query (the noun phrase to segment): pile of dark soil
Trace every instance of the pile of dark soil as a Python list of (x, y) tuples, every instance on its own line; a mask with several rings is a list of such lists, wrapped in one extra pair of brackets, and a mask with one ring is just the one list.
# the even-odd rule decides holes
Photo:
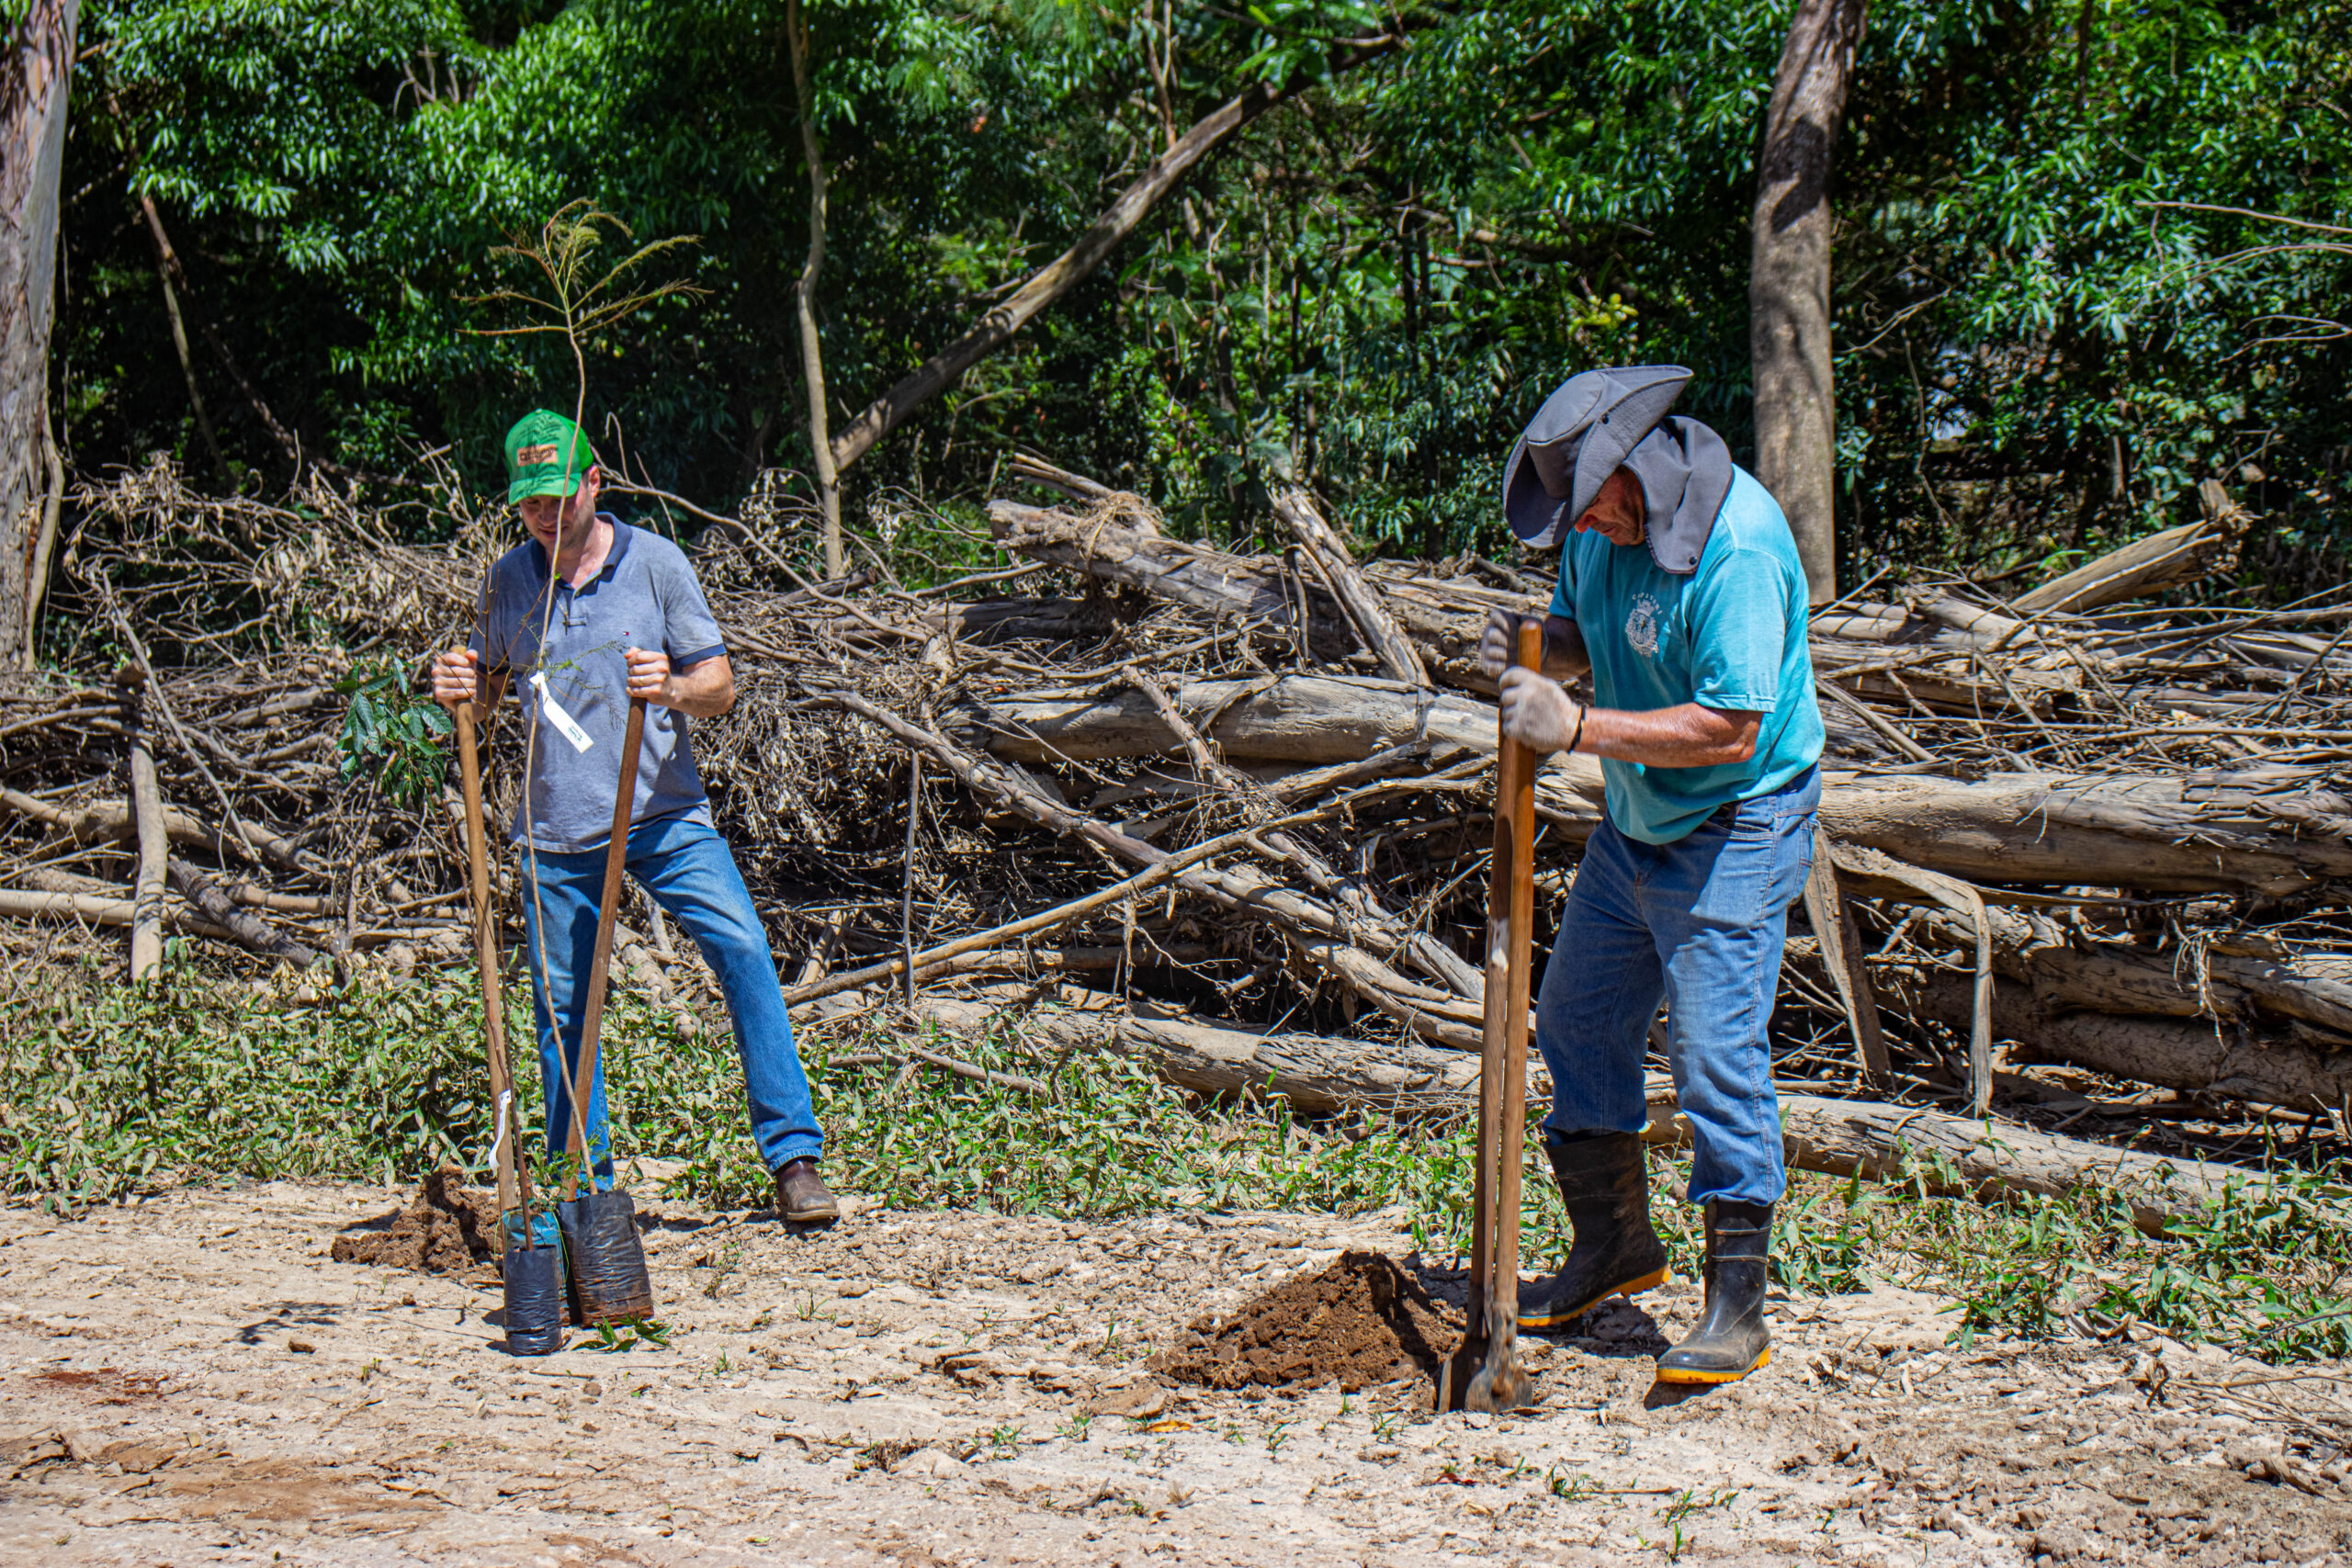
[(368, 1264), (430, 1273), (461, 1273), (494, 1255), (498, 1226), (498, 1209), (495, 1193), (472, 1191), (460, 1185), (461, 1173), (446, 1168), (428, 1174), (418, 1194), (388, 1230), (347, 1232), (335, 1237), (330, 1253), (335, 1261)]
[(1318, 1387), (1336, 1382), (1344, 1393), (1417, 1373), (1432, 1376), (1463, 1338), (1461, 1325), (1414, 1278), (1384, 1254), (1351, 1250), (1318, 1272), (1294, 1277), (1229, 1314), (1205, 1315), (1189, 1325), (1176, 1344), (1150, 1359), (1149, 1370), (1172, 1379), (1219, 1390), (1255, 1384)]

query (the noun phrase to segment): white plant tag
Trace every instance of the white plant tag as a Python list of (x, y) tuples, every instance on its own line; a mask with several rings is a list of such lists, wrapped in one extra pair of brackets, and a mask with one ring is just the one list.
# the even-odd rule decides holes
[(583, 753), (593, 747), (593, 739), (558, 702), (549, 692), (544, 671), (531, 675), (530, 684), (537, 690), (543, 713), (577, 751)]
[(511, 1090), (498, 1098), (496, 1131), (489, 1154), (489, 1164), (494, 1170), (497, 1167), (508, 1128), (508, 1112), (513, 1097)]

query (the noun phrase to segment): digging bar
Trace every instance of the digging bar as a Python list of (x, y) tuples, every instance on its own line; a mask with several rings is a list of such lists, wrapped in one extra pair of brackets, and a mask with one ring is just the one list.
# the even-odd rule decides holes
[(583, 1017), (582, 1044), (571, 1084), (573, 1113), (566, 1137), (571, 1168), (567, 1199), (578, 1200), (587, 1158), (584, 1137), (586, 1096), (595, 1080), (599, 1054), (599, 1040), (616, 922), (627, 855), (628, 841), (647, 705), (643, 698), (631, 698), (623, 742), (619, 780), (603, 881), (597, 927)]
[(487, 1066), (495, 1127), (493, 1140), (500, 1216), (520, 1208), (526, 1248), (533, 1246), (527, 1171), (517, 1169), (515, 1133), (518, 1121), (513, 1102), (511, 1071), (503, 1029), (504, 1016), (497, 949), (498, 928), (489, 872), (475, 704), (469, 700), (458, 705), (455, 720), (465, 817), (464, 826), (469, 863), (474, 939), (484, 1009)]
[[(1533, 787), (1539, 760), (1532, 750), (1498, 733), (1496, 834), (1491, 867), (1481, 1077), (1481, 1109), (1473, 1264), (1472, 1332), (1483, 1309), (1485, 1358), (1464, 1391), (1463, 1404), (1472, 1410), (1500, 1412), (1532, 1404), (1533, 1383), (1516, 1354), (1519, 1237), (1525, 1131), (1525, 1089), (1532, 963)], [(1515, 663), (1540, 671), (1543, 630), (1539, 621), (1520, 622)]]

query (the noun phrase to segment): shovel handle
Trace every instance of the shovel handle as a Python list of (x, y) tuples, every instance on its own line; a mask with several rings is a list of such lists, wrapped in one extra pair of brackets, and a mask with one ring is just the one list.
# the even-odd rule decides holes
[(572, 1082), (573, 1114), (567, 1138), (567, 1152), (572, 1156), (569, 1196), (577, 1199), (587, 1155), (584, 1147), (585, 1096), (595, 1080), (601, 1027), (618, 901), (628, 850), (628, 843), (647, 705), (644, 698), (631, 698), (622, 748), (619, 780), (606, 855), (595, 940), (583, 1018), (582, 1043)]
[[(1500, 1110), (1494, 1276), (1490, 1312), (1500, 1324), (1515, 1324), (1525, 1119), (1525, 1080), (1532, 983), (1533, 794), (1540, 760), (1527, 746), (1502, 737), (1498, 761), (1497, 836), (1491, 909), (1498, 905), (1506, 913), (1502, 930), (1496, 932), (1490, 912), (1489, 998), (1493, 998), (1498, 959), (1502, 969)], [(1518, 627), (1517, 665), (1541, 671), (1543, 623), (1524, 618)], [(1491, 1029), (1496, 1010), (1490, 999), (1487, 1016)]]
[(459, 758), (467, 850), (469, 858), (473, 934), (484, 1009), (486, 1059), (495, 1129), (496, 1179), (501, 1213), (522, 1206), (528, 1232), (526, 1178), (518, 1178), (512, 1130), (511, 1072), (503, 1030), (503, 990), (497, 956), (497, 922), (489, 872), (475, 704), (469, 700), (457, 705), (454, 731)]
[[(1480, 1113), (1471, 1268), (1470, 1332), (1485, 1337), (1490, 1359), (1473, 1393), (1474, 1404), (1498, 1395), (1509, 1398), (1518, 1386), (1514, 1356), (1520, 1210), (1524, 1143), (1525, 1073), (1531, 956), (1534, 753), (1502, 732), (1498, 714), (1498, 792), (1490, 877), (1480, 1086)], [(1540, 671), (1543, 623), (1528, 617), (1518, 625), (1514, 663)]]

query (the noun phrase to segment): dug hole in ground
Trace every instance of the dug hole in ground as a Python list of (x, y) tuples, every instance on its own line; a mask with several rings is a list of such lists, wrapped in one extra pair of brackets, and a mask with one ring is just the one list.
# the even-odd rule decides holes
[(32, 1563), (437, 1563), (1530, 1562), (1920, 1563), (2347, 1562), (2352, 1514), (2338, 1453), (2346, 1428), (2340, 1362), (2278, 1368), (2133, 1330), (2106, 1341), (1952, 1340), (1952, 1303), (1901, 1288), (1772, 1299), (1773, 1363), (1745, 1382), (1671, 1403), (1651, 1382), (1653, 1358), (1693, 1322), (1699, 1291), (1686, 1279), (1592, 1314), (1574, 1337), (1522, 1342), (1544, 1401), (1520, 1416), (1426, 1415), (1426, 1363), (1458, 1328), (1464, 1275), (1417, 1256), (1402, 1214), (1173, 1212), (1108, 1222), (850, 1205), (838, 1229), (797, 1233), (756, 1212), (715, 1212), (652, 1198), (641, 1221), (667, 1338), (584, 1337), (543, 1360), (503, 1353), (496, 1278), (476, 1238), (479, 1195), (436, 1180), (427, 1190), (280, 1182), (175, 1190), (66, 1220), (22, 1207), (0, 1214), (0, 1561)]

